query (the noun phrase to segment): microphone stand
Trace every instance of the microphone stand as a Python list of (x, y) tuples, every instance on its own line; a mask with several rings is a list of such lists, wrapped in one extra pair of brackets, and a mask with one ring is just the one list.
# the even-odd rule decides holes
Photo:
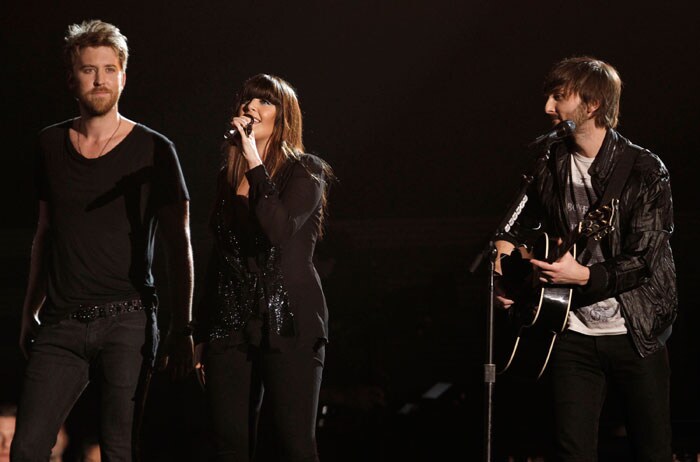
[(534, 179), (545, 167), (550, 155), (550, 150), (554, 140), (546, 142), (543, 154), (536, 159), (535, 165), (531, 173), (523, 175), (521, 186), (498, 226), (490, 236), (484, 249), (477, 254), (469, 268), (470, 273), (474, 273), (488, 254), (489, 262), (488, 297), (489, 301), (488, 305), (486, 341), (486, 359), (483, 370), (484, 384), (484, 462), (492, 462), (493, 405), (496, 376), (496, 366), (494, 362), (494, 276), (497, 253), (495, 242), (497, 236), (509, 230), (519, 215), (527, 201), (527, 190)]

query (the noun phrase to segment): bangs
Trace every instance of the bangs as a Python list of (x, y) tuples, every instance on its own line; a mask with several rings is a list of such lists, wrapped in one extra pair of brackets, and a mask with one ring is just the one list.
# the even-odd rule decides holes
[(257, 98), (262, 100), (266, 100), (278, 107), (281, 105), (282, 99), (281, 88), (273, 81), (264, 77), (260, 76), (246, 82), (246, 83), (240, 98), (241, 103)]
[(547, 96), (556, 92), (560, 92), (567, 96), (572, 93), (578, 93), (582, 85), (580, 77), (571, 72), (565, 72), (559, 69), (558, 72), (553, 72), (548, 75), (543, 85), (544, 95)]
[(605, 63), (591, 58), (582, 57), (568, 59), (559, 63), (550, 71), (545, 80), (544, 85), (544, 92), (546, 96), (558, 90), (567, 95), (574, 93), (580, 93), (584, 96), (589, 97), (598, 93), (606, 84), (610, 79), (611, 75), (606, 72)]

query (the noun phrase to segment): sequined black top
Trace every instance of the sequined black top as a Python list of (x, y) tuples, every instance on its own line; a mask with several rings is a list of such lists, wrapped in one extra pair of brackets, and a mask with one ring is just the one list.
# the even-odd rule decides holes
[[(219, 195), (212, 222), (215, 242), (206, 278), (204, 293), (197, 309), (198, 340), (228, 339), (237, 344), (258, 344), (283, 349), (288, 345), (302, 341), (313, 345), (319, 338), (328, 340), (328, 312), (319, 277), (312, 263), (312, 259), (320, 228), (322, 192), (326, 186), (320, 158), (305, 153), (300, 160), (290, 160), (272, 182), (264, 166), (259, 166), (245, 173), (250, 186), (248, 201), (230, 189)], [(225, 181), (223, 171), (219, 178), (221, 186)]]

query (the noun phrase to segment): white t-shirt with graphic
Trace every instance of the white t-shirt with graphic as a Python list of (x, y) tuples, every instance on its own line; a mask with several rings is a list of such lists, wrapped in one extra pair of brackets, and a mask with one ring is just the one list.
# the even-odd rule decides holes
[[(568, 328), (579, 333), (596, 336), (625, 334), (627, 330), (621, 312), (619, 302), (614, 298), (609, 298), (587, 306), (579, 308), (570, 312), (568, 320)], [(592, 204), (596, 203), (597, 198), (591, 184), (591, 178), (588, 172), (594, 159), (586, 157), (574, 152), (571, 156), (571, 173), (567, 187), (566, 203), (568, 220), (572, 230), (581, 221)], [(586, 248), (582, 245), (577, 246), (577, 259), (583, 266), (604, 261), (600, 241), (595, 241)]]

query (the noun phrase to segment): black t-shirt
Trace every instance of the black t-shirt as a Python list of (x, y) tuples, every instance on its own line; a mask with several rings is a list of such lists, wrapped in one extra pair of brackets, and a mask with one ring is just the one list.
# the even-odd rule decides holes
[(166, 137), (138, 123), (114, 149), (95, 159), (86, 159), (75, 150), (69, 138), (70, 120), (46, 128), (40, 133), (36, 177), (39, 200), (47, 201), (50, 221), (50, 239), (48, 245), (48, 301), (42, 312), (42, 319), (62, 317), (84, 305), (131, 299), (154, 287), (151, 269), (158, 209), (166, 205), (190, 199), (174, 146)]

